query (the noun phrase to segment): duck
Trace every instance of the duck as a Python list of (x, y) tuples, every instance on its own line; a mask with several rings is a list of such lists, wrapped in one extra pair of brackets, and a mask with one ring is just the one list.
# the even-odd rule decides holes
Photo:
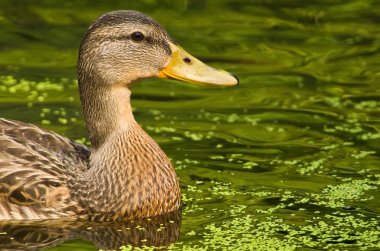
[(142, 79), (154, 77), (178, 80), (194, 84), (218, 86), (236, 86), (239, 82), (237, 77), (225, 71), (216, 69), (202, 62), (181, 48), (154, 19), (140, 12), (132, 10), (118, 10), (105, 13), (92, 22), (81, 41), (79, 48), (77, 68), (78, 87), (82, 111), (90, 142), (91, 148), (48, 130), (23, 122), (7, 119), (0, 119), (0, 221), (66, 219), (97, 221), (123, 221), (156, 216), (179, 210), (181, 205), (181, 195), (179, 181), (174, 168), (167, 156), (159, 146), (141, 127), (134, 118), (130, 101), (132, 84)]

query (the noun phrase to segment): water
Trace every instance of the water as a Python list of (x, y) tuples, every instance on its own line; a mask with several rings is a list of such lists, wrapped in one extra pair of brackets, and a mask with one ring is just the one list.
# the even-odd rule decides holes
[[(161, 23), (182, 47), (207, 63), (234, 73), (240, 77), (241, 85), (235, 88), (195, 87), (172, 81), (157, 79), (145, 80), (135, 85), (133, 92), (133, 104), (137, 121), (160, 145), (172, 160), (180, 178), (185, 205), (182, 211), (182, 218), (165, 218), (161, 224), (169, 229), (156, 242), (151, 237), (162, 227), (145, 221), (123, 225), (49, 222), (3, 225), (0, 243), (11, 243), (17, 246), (28, 241), (37, 245), (55, 246), (50, 250), (92, 250), (96, 248), (114, 248), (123, 244), (127, 250), (133, 246), (169, 246), (174, 249), (283, 250), (308, 249), (375, 250), (380, 248), (380, 230), (379, 226), (380, 144), (380, 34), (377, 29), (380, 18), (380, 2), (367, 0), (274, 1), (268, 0), (244, 1), (143, 1), (132, 3), (120, 1), (107, 5), (101, 1), (59, 2), (43, 1), (33, 2), (1, 0), (0, 5), (0, 75), (0, 116), (30, 122), (83, 142), (87, 142), (75, 81), (76, 54), (80, 39), (90, 22), (105, 11), (116, 9), (136, 9), (151, 15)], [(129, 239), (128, 227), (135, 239)]]

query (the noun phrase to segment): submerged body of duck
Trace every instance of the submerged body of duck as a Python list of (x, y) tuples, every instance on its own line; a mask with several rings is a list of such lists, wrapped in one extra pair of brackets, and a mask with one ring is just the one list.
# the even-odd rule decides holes
[(130, 84), (139, 79), (151, 77), (173, 78), (189, 82), (225, 86), (238, 85), (237, 79), (228, 73), (214, 69), (200, 62), (175, 44), (163, 28), (152, 19), (141, 13), (134, 11), (113, 11), (105, 14), (97, 19), (89, 28), (81, 43), (78, 60), (78, 83), (83, 112), (91, 143), (92, 149), (49, 131), (22, 122), (0, 119), (0, 220), (76, 218), (112, 221), (153, 216), (177, 210), (180, 205), (180, 190), (177, 176), (168, 158), (158, 145), (139, 125), (134, 119), (130, 103)]

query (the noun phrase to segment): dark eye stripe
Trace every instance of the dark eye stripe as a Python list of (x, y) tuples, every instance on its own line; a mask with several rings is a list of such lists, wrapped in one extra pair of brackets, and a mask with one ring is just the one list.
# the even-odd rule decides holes
[[(163, 40), (153, 38), (153, 37), (148, 36), (141, 42), (145, 42), (152, 45), (156, 44), (162, 47), (166, 52), (169, 56), (171, 54), (171, 50), (169, 45)], [(114, 40), (120, 41), (131, 40), (131, 36), (129, 33), (128, 35), (112, 36), (107, 37), (106, 41), (107, 40), (112, 41), (116, 41)]]
[[(127, 34), (129, 35), (112, 36), (110, 36), (106, 39), (109, 40), (132, 40), (136, 41), (132, 36), (132, 34)], [(153, 40), (149, 37), (145, 37), (145, 35), (143, 40), (146, 40), (151, 43)]]
[[(120, 41), (124, 40), (128, 40), (132, 39), (131, 35), (122, 35), (118, 36), (110, 36), (106, 39), (109, 40), (122, 40)], [(159, 43), (161, 43), (161, 40), (155, 39), (149, 36), (145, 37), (144, 36), (144, 41), (145, 41), (150, 44)]]
[(122, 35), (120, 36), (112, 36), (108, 37), (108, 40), (126, 40), (130, 39), (130, 35)]

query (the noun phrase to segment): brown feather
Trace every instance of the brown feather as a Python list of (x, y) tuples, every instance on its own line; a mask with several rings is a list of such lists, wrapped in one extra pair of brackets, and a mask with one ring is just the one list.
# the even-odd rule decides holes
[(41, 219), (60, 218), (66, 214), (56, 210), (70, 204), (61, 199), (56, 198), (52, 200), (52, 194), (59, 189), (67, 190), (67, 180), (75, 178), (75, 172), (88, 170), (87, 164), (90, 152), (86, 147), (78, 144), (54, 133), (50, 132), (29, 124), (4, 119), (0, 119), (0, 185), (1, 189), (0, 200), (0, 219), (4, 220), (9, 219)]

